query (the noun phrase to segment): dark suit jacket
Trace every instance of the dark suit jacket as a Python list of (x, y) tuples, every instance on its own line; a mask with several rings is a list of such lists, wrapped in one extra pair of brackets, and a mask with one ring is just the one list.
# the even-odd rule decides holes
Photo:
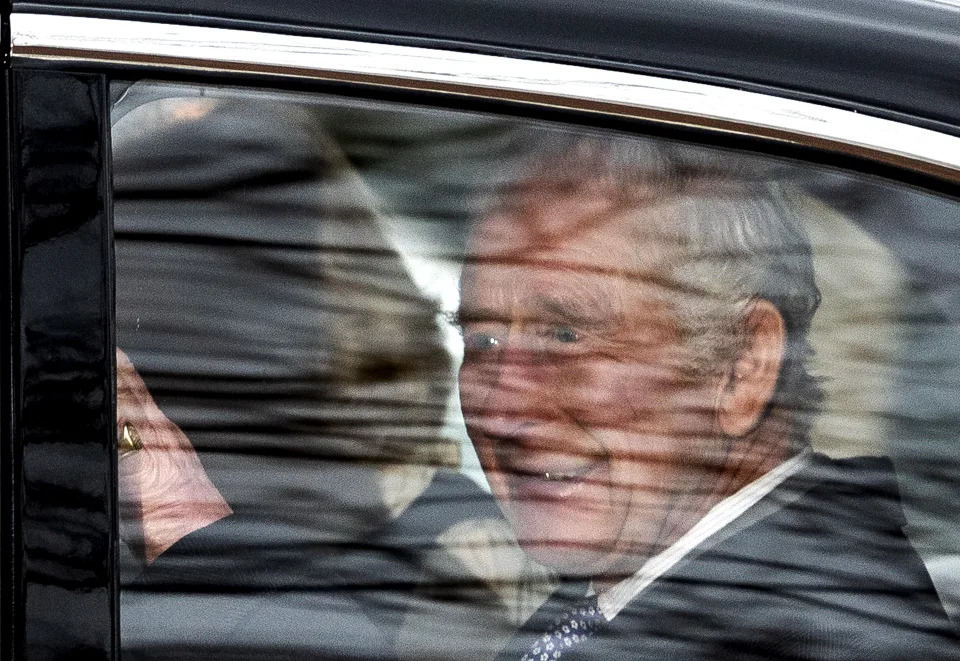
[[(868, 458), (838, 461), (815, 455), (812, 465), (784, 483), (745, 515), (642, 592), (594, 638), (562, 655), (562, 661), (613, 659), (739, 659), (796, 659), (828, 661), (915, 659), (921, 661), (960, 659), (960, 645), (922, 562), (903, 533), (904, 521), (892, 468), (887, 460)], [(529, 621), (499, 658), (515, 661), (568, 602), (559, 590)]]

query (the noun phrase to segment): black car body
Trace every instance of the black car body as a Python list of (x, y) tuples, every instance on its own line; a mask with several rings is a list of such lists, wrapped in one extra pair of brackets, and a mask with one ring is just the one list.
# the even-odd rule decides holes
[[(929, 214), (957, 227), (956, 202), (960, 197), (960, 5), (944, 0), (844, 0), (599, 2), (491, 0), (460, 2), (256, 2), (60, 0), (43, 3), (14, 1), (3, 10), (7, 226), (4, 236), (3, 406), (4, 659), (112, 659), (120, 657), (115, 346), (119, 313), (115, 311), (114, 201), (111, 115), (123, 91), (118, 82), (153, 79), (177, 84), (280, 89), (299, 94), (324, 93), (370, 102), (405, 103), (638, 133), (792, 159), (932, 193), (944, 206), (877, 213), (860, 222), (926, 286), (939, 323), (951, 327), (960, 322), (960, 242), (948, 234), (936, 246), (909, 238), (913, 226), (903, 214)], [(960, 453), (937, 450), (916, 460), (927, 471), (942, 509), (956, 511)], [(957, 605), (956, 556), (946, 553), (932, 573)], [(960, 407), (932, 417), (926, 433), (951, 438)], [(951, 355), (953, 340), (928, 337), (912, 349), (918, 355)], [(845, 210), (861, 209), (864, 202), (819, 182), (823, 196)], [(960, 554), (955, 525), (937, 538)]]

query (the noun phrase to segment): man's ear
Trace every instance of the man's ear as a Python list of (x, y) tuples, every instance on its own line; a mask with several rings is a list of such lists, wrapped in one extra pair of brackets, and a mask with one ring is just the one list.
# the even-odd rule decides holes
[(721, 381), (716, 411), (717, 422), (721, 431), (727, 436), (741, 437), (749, 433), (761, 422), (776, 388), (785, 350), (786, 338), (785, 322), (778, 309), (770, 302), (764, 299), (757, 299), (751, 302), (741, 328), (744, 334), (741, 351), (734, 361), (728, 372)]

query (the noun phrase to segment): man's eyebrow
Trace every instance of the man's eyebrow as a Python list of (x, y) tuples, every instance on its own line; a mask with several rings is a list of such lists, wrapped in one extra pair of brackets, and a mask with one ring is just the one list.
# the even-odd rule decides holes
[[(570, 323), (584, 325), (599, 325), (621, 319), (622, 312), (612, 299), (603, 292), (595, 290), (585, 290), (580, 298), (570, 295), (540, 294), (533, 301), (535, 308), (539, 308), (540, 312), (534, 311), (527, 315), (532, 319), (538, 317), (559, 319)], [(489, 322), (510, 323), (514, 320), (504, 311), (485, 307), (462, 307), (455, 311), (446, 314), (448, 323), (461, 328), (467, 323)]]
[(537, 296), (536, 303), (548, 314), (568, 322), (581, 325), (594, 325), (611, 320), (615, 312), (615, 306), (597, 291), (585, 299), (574, 299), (568, 296), (563, 297), (551, 295)]
[(465, 324), (473, 322), (498, 321), (508, 321), (507, 317), (503, 313), (487, 308), (466, 308), (462, 307), (457, 310), (447, 313), (446, 317), (448, 322), (456, 326), (461, 327)]

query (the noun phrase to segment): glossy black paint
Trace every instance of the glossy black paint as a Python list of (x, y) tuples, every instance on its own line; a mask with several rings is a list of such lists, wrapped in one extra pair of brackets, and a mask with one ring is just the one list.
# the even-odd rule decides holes
[(108, 235), (109, 189), (105, 83), (101, 76), (23, 70), (12, 73), (12, 202), (15, 249), (14, 289), (17, 331), (14, 341), (14, 464), (20, 471), (14, 476), (19, 518), (17, 545), (21, 560), (15, 582), (18, 617), (14, 629), (16, 659), (110, 659), (114, 649), (114, 591), (112, 587), (115, 450), (113, 357), (110, 324), (112, 309), (111, 261)]
[(806, 98), (886, 116), (960, 135), (960, 6), (932, 0), (600, 0), (468, 0), (464, 1), (400, 0), (385, 3), (374, 0), (280, 0), (276, 2), (199, 0), (55, 0), (46, 3), (14, 2), (14, 11), (60, 13), (249, 28), (268, 31), (321, 34), (395, 43), (413, 43), (561, 61), (578, 61), (772, 92), (796, 98)]
[[(2, 307), (0, 322), (0, 505), (0, 529), (2, 536), (0, 544), (0, 632), (0, 655), (4, 658), (15, 658), (14, 629), (15, 613), (19, 602), (15, 600), (19, 561), (18, 533), (14, 526), (13, 508), (15, 500), (14, 487), (13, 408), (12, 404), (13, 382), (13, 337), (15, 333), (12, 290), (13, 240), (10, 199), (9, 100), (10, 74), (5, 67), (0, 82), (0, 143), (4, 151), (0, 161), (0, 202), (3, 206), (4, 229), (0, 234), (0, 300)], [(9, 44), (8, 17), (5, 12), (0, 18), (0, 48), (7, 53)]]
[[(4, 659), (115, 659), (116, 605), (112, 574), (115, 485), (111, 264), (109, 241), (109, 153), (104, 79), (99, 76), (23, 70), (8, 74), (15, 112), (9, 153), (13, 158), (12, 219), (8, 241), (13, 269), (3, 291), (13, 293), (4, 303), (4, 400), (3, 404), (4, 470), (14, 494), (14, 509), (4, 508), (4, 530), (12, 530), (4, 560), (16, 615), (0, 635)], [(960, 135), (960, 10), (932, 3), (864, 0), (765, 1), (653, 0), (649, 2), (552, 0), (490, 0), (440, 3), (427, 0), (310, 2), (306, 0), (214, 2), (210, 0), (74, 0), (44, 5), (17, 3), (16, 10), (152, 19), (428, 45), (560, 61), (603, 62), (616, 67), (775, 92), (873, 112)]]

